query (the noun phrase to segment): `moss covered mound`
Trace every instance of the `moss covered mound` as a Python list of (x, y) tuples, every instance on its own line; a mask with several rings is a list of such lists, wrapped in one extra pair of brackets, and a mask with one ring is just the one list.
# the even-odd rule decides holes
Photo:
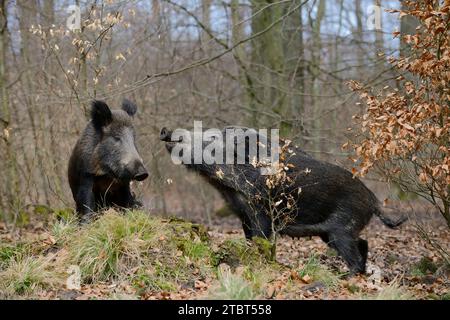
[(196, 290), (199, 283), (212, 282), (222, 279), (218, 266), (226, 264), (232, 266), (233, 270), (239, 266), (247, 266), (246, 275), (253, 275), (253, 269), (260, 268), (267, 262), (260, 245), (250, 245), (243, 239), (232, 239), (213, 245), (204, 226), (174, 218), (168, 219), (154, 217), (143, 211), (128, 211), (122, 213), (109, 209), (88, 225), (79, 226), (76, 220), (69, 217), (53, 223), (51, 230), (39, 240), (0, 246), (0, 295), (7, 298), (17, 295), (27, 297), (38, 296), (40, 292), (48, 290), (63, 291), (70, 288), (67, 283), (69, 278), (79, 284), (80, 288), (102, 285), (123, 287), (135, 297), (144, 296), (151, 292), (178, 292), (182, 290)]

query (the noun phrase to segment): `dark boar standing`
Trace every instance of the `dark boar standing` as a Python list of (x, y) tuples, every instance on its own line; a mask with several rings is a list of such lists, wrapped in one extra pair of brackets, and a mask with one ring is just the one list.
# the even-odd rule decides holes
[[(405, 219), (394, 222), (383, 215), (379, 202), (374, 194), (358, 179), (353, 177), (351, 173), (341, 167), (315, 159), (297, 147), (292, 147), (291, 153), (284, 163), (288, 169), (287, 174), (291, 179), (291, 183), (277, 193), (293, 195), (295, 203), (292, 214), (293, 219), (286, 225), (282, 226), (280, 233), (294, 237), (319, 236), (344, 259), (352, 273), (364, 273), (368, 250), (368, 244), (366, 240), (360, 238), (359, 234), (369, 222), (373, 214), (377, 215), (386, 226), (394, 228), (401, 224)], [(271, 217), (266, 213), (270, 211), (268, 201), (254, 201), (259, 195), (278, 191), (267, 189), (266, 182), (267, 176), (261, 175), (260, 170), (256, 167), (246, 157), (246, 162), (242, 164), (210, 164), (204, 163), (194, 164), (193, 159), (188, 163), (183, 163), (186, 167), (199, 173), (222, 194), (225, 200), (241, 219), (246, 237), (250, 239), (255, 236), (263, 237), (269, 239), (273, 230)], [(176, 144), (185, 143), (181, 139), (172, 142), (172, 132), (164, 127), (161, 132), (160, 139), (166, 142), (166, 147), (170, 153)], [(211, 142), (203, 141), (203, 149)], [(224, 130), (222, 134), (224, 140), (226, 135)], [(250, 150), (247, 146), (242, 150)], [(235, 145), (237, 151), (239, 146)]]
[(135, 143), (135, 133), (132, 121), (137, 109), (136, 105), (125, 99), (120, 110), (111, 110), (105, 102), (97, 101), (92, 102), (91, 119), (75, 146), (69, 161), (68, 176), (70, 185), (78, 214), (84, 219), (91, 213), (105, 207), (116, 206), (126, 208), (140, 205), (129, 188), (132, 180), (142, 181), (148, 177), (148, 173), (138, 152)]

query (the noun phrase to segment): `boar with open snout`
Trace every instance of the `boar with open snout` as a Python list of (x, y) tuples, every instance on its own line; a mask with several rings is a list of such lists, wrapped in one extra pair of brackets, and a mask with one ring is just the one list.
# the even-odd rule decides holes
[[(174, 134), (171, 130), (165, 128), (161, 129), (160, 140), (166, 141), (166, 147), (173, 159), (201, 175), (222, 194), (225, 200), (241, 219), (245, 235), (249, 239), (256, 236), (269, 239), (274, 231), (294, 237), (318, 236), (337, 252), (344, 259), (352, 274), (365, 272), (368, 249), (368, 242), (359, 236), (374, 214), (379, 217), (384, 224), (391, 228), (395, 228), (405, 221), (404, 217), (395, 222), (385, 216), (375, 195), (357, 178), (341, 167), (325, 162), (317, 160), (297, 147), (289, 145), (283, 158), (282, 175), (285, 183), (273, 185), (270, 176), (263, 175), (255, 160), (248, 156), (251, 149), (246, 134), (251, 131), (257, 134), (257, 141), (264, 141), (270, 149), (267, 137), (262, 137), (253, 129), (238, 127), (227, 127), (218, 135), (204, 139), (200, 146), (204, 150), (211, 150), (210, 142), (218, 139), (223, 149), (215, 148), (214, 153), (225, 154), (230, 151), (225, 149), (234, 144), (234, 163), (224, 162), (218, 164), (210, 161), (194, 161), (195, 146), (191, 140)], [(239, 130), (244, 134), (243, 138), (235, 135), (231, 144), (225, 139), (226, 135), (225, 130)], [(274, 210), (289, 213), (290, 218), (283, 220), (270, 215)], [(191, 147), (179, 148), (183, 144), (191, 145)], [(239, 148), (238, 143), (243, 143), (245, 147)], [(241, 155), (236, 150), (240, 150), (245, 154)], [(239, 157), (245, 161), (236, 161)], [(270, 202), (271, 197), (276, 203)], [(274, 195), (281, 196), (277, 199)]]
[(102, 208), (113, 206), (128, 208), (141, 205), (130, 190), (130, 184), (131, 180), (142, 181), (148, 177), (148, 173), (137, 150), (135, 142), (135, 131), (133, 125), (133, 118), (137, 110), (136, 104), (124, 99), (121, 110), (111, 110), (105, 102), (99, 101), (92, 101), (91, 119), (75, 146), (70, 158), (68, 170), (68, 177), (77, 211), (83, 221), (92, 213)]

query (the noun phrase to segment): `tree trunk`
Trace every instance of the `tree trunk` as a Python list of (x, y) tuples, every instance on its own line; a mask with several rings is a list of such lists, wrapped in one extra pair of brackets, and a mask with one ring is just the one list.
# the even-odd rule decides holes
[(443, 200), (443, 210), (441, 212), (443, 216), (446, 221), (449, 228), (450, 228), (450, 202)]
[[(209, 30), (211, 30), (211, 19), (210, 15), (211, 11), (211, 0), (202, 0), (202, 22), (205, 27)], [(210, 50), (207, 50), (206, 46), (209, 42), (211, 39), (207, 32), (206, 33), (203, 29), (201, 32), (201, 43), (202, 47), (205, 52)]]
[[(238, 73), (241, 91), (243, 96), (242, 100), (242, 104), (246, 106), (251, 110), (256, 110), (257, 106), (257, 102), (255, 98), (255, 94), (253, 86), (253, 79), (252, 79), (248, 69), (248, 61), (245, 60), (246, 54), (245, 45), (242, 44), (233, 49), (233, 53), (238, 69)], [(231, 0), (230, 6), (231, 16), (232, 46), (237, 45), (244, 37), (244, 24), (241, 23), (243, 19), (240, 8), (239, 0)]]
[(322, 44), (321, 41), (321, 31), (322, 21), (324, 17), (326, 8), (325, 0), (320, 0), (318, 5), (316, 18), (314, 22), (310, 21), (313, 26), (312, 32), (312, 36), (313, 46), (311, 54), (312, 58), (312, 62), (311, 71), (312, 77), (311, 81), (312, 85), (311, 100), (311, 105), (313, 109), (313, 123), (314, 132), (313, 130), (314, 140), (314, 149), (319, 152), (321, 151), (321, 137), (322, 123), (320, 106), (316, 105), (316, 101), (315, 97), (319, 92), (317, 84), (317, 80), (320, 73), (321, 57)]
[[(375, 61), (384, 59), (385, 58), (380, 59), (377, 54), (380, 53), (384, 53), (384, 41), (382, 29), (377, 29), (376, 32), (376, 44), (375, 42), (376, 47), (376, 51), (375, 58), (377, 60)], [(377, 6), (380, 8), (380, 12), (382, 12), (381, 5), (381, 0), (375, 0), (375, 6)], [(381, 17), (381, 13), (380, 16), (380, 25), (382, 25)]]
[(152, 5), (151, 10), (151, 22), (155, 27), (156, 31), (157, 29), (158, 31), (161, 26), (161, 5), (160, 0), (151, 0)]
[[(257, 38), (257, 41), (253, 41), (252, 56), (252, 62), (255, 72), (254, 79), (258, 79), (260, 83), (259, 89), (257, 93), (259, 101), (263, 102), (261, 111), (268, 111), (280, 115), (281, 120), (287, 108), (285, 91), (286, 89), (286, 80), (284, 76), (284, 60), (283, 43), (281, 35), (282, 31), (282, 24), (278, 24)], [(270, 0), (260, 1), (253, 0), (252, 3), (252, 11), (254, 15), (252, 21), (252, 32), (255, 34), (269, 27), (272, 23), (280, 18), (283, 15), (284, 5), (278, 4), (266, 7), (274, 2)], [(253, 119), (253, 125), (258, 126), (262, 125), (267, 126), (275, 125), (267, 120), (261, 120), (256, 110)]]
[[(341, 61), (340, 58), (340, 52), (339, 50), (341, 41), (341, 35), (343, 24), (344, 0), (339, 0), (339, 10), (338, 23), (337, 36), (334, 42), (334, 50), (333, 48), (334, 53), (333, 70), (335, 73), (339, 69)], [(336, 107), (332, 112), (332, 130), (335, 139), (337, 138), (338, 124), (338, 111)], [(335, 81), (334, 91), (337, 93), (341, 92), (342, 88), (340, 81)]]
[[(19, 193), (19, 187), (17, 177), (17, 166), (13, 142), (14, 133), (11, 131), (12, 123), (11, 110), (9, 100), (9, 94), (7, 86), (8, 77), (7, 76), (6, 53), (8, 45), (8, 14), (7, 10), (8, 2), (5, 0), (0, 0), (0, 88), (1, 110), (0, 118), (2, 132), (0, 133), (5, 147), (5, 154), (2, 154), (4, 167), (1, 172), (5, 172), (7, 178), (3, 187), (0, 193), (0, 213), (6, 222), (12, 216), (5, 211), (10, 210), (14, 211), (18, 207)], [(2, 195), (7, 195), (5, 200)], [(4, 189), (6, 192), (2, 193)]]
[[(39, 180), (41, 185), (35, 187), (43, 190), (43, 203), (49, 204), (49, 189), (45, 178), (46, 174), (44, 167), (45, 163), (43, 154), (44, 150), (40, 136), (44, 131), (44, 120), (40, 108), (37, 108), (33, 99), (36, 95), (37, 87), (39, 83), (36, 79), (36, 74), (31, 70), (27, 70), (24, 74), (24, 87), (27, 93), (24, 98), (26, 111), (29, 119), (31, 128), (34, 145), (34, 152), (36, 156), (39, 168), (36, 179)], [(38, 5), (36, 1), (17, 0), (20, 15), (19, 24), (21, 39), (21, 58), (23, 66), (31, 66), (40, 61), (39, 57), (40, 51), (31, 39), (29, 28), (33, 25), (37, 24)]]
[[(58, 195), (62, 193), (62, 179), (66, 174), (65, 170), (62, 167), (63, 160), (60, 156), (60, 152), (58, 152), (58, 142), (57, 140), (58, 136), (55, 131), (55, 127), (58, 128), (58, 122), (54, 119), (52, 109), (52, 104), (46, 104), (47, 110), (44, 116), (45, 121), (48, 126), (50, 135), (47, 139), (46, 151), (47, 149), (46, 158), (48, 158), (50, 162), (52, 170), (49, 170), (49, 174), (52, 173), (52, 179), (48, 179), (54, 183), (54, 190)], [(41, 24), (49, 30), (55, 23), (54, 4), (54, 0), (45, 0), (41, 15)], [(49, 63), (44, 66), (46, 69), (46, 86), (47, 84), (46, 92), (54, 92), (56, 84), (54, 77), (56, 73), (54, 63)]]
[[(303, 125), (302, 120), (304, 116), (304, 109), (305, 103), (304, 99), (305, 87), (305, 54), (303, 30), (302, 6), (296, 11), (288, 17), (286, 23), (287, 28), (284, 52), (285, 52), (286, 70), (286, 75), (289, 83), (290, 101), (290, 106), (289, 110), (285, 116), (287, 116), (292, 119), (295, 118), (295, 123), (290, 123), (293, 121), (288, 122), (289, 128), (296, 130), (294, 132), (286, 132), (286, 134), (295, 135), (302, 131)], [(291, 6), (286, 7), (286, 12), (294, 5), (298, 5), (301, 0), (296, 0), (292, 2)]]
[(356, 0), (354, 1), (355, 7), (355, 14), (357, 26), (356, 33), (355, 37), (357, 41), (357, 45), (358, 49), (356, 53), (357, 53), (357, 58), (358, 68), (363, 68), (364, 66), (364, 58), (363, 60), (364, 55), (363, 44), (364, 46), (363, 28), (362, 15), (363, 15), (361, 7), (361, 0)]

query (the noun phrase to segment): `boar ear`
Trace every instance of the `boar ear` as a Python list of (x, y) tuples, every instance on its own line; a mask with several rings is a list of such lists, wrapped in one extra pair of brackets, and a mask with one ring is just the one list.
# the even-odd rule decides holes
[(137, 106), (134, 103), (127, 99), (124, 99), (122, 103), (122, 110), (126, 111), (128, 115), (133, 116), (134, 116), (137, 110)]
[(96, 100), (92, 102), (91, 116), (93, 123), (96, 128), (100, 128), (105, 126), (112, 122), (112, 114), (110, 109), (106, 103), (102, 101), (101, 101)]

